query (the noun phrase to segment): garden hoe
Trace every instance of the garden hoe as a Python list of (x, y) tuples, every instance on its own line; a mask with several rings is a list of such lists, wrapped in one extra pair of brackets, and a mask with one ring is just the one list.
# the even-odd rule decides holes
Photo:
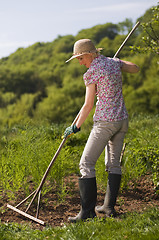
[[(63, 139), (59, 147), (51, 161), (37, 189), (33, 192), (27, 197), (18, 204), (15, 207), (9, 204), (7, 204), (7, 207), (16, 212), (24, 216), (25, 217), (30, 219), (42, 225), (45, 225), (44, 221), (43, 221), (38, 218), (39, 212), (40, 201), (41, 193), (42, 188), (48, 174), (51, 168), (59, 154), (63, 146), (66, 141), (67, 137)], [(136, 24), (130, 32), (118, 50), (114, 56), (114, 58), (117, 57), (117, 56), (129, 38), (138, 26), (139, 26), (140, 22), (137, 22)], [(37, 207), (36, 211), (36, 215), (35, 217), (27, 213), (31, 205), (37, 196), (38, 195)], [(25, 212), (17, 208), (27, 201), (31, 196), (32, 198)], [(73, 125), (75, 124), (79, 116), (80, 112), (79, 112), (72, 124)]]

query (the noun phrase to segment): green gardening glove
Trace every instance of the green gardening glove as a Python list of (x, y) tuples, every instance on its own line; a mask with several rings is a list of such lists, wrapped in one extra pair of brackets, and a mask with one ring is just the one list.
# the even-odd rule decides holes
[(64, 133), (63, 138), (69, 137), (73, 134), (78, 133), (76, 132), (80, 131), (80, 128), (77, 128), (76, 124), (75, 124), (72, 126), (67, 127)]

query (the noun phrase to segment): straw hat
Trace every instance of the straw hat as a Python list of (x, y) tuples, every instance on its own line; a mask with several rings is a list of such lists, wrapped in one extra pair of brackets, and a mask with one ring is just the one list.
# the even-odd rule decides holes
[(96, 53), (100, 51), (101, 49), (102, 51), (102, 48), (98, 48), (96, 49), (93, 43), (90, 39), (82, 39), (77, 41), (76, 41), (74, 45), (73, 52), (73, 56), (69, 59), (65, 62), (67, 62), (73, 59), (83, 55), (86, 54), (92, 53)]

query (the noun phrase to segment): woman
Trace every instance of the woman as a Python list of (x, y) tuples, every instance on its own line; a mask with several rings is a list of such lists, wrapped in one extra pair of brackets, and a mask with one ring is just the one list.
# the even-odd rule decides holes
[(94, 218), (96, 215), (95, 209), (97, 193), (95, 170), (95, 165), (97, 160), (105, 148), (105, 157), (106, 169), (108, 172), (108, 177), (107, 188), (103, 206), (96, 206), (96, 212), (104, 212), (108, 216), (116, 217), (116, 213), (114, 208), (120, 185), (121, 175), (120, 156), (125, 135), (128, 129), (128, 116), (122, 93), (122, 72), (135, 73), (139, 72), (139, 67), (133, 63), (117, 59), (118, 58), (110, 58), (99, 54), (100, 49), (96, 49), (93, 43), (90, 39), (81, 39), (74, 44), (74, 50), (73, 55), (67, 62), (75, 58), (79, 60), (80, 65), (85, 65), (88, 69), (86, 73), (83, 76), (86, 88), (85, 101), (83, 107), (82, 107), (77, 120), (73, 126), (66, 128), (64, 135), (65, 138), (79, 131), (81, 126), (86, 119), (93, 107), (95, 95), (97, 95), (97, 100), (95, 113), (93, 118), (94, 124), (81, 158), (79, 166), (81, 175), (79, 179), (79, 186), (81, 202), (81, 209), (79, 213), (76, 217), (70, 217), (69, 222), (75, 222), (89, 218)]

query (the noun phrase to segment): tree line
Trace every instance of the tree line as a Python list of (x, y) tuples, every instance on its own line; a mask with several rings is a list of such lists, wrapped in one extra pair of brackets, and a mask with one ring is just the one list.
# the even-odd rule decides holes
[[(65, 62), (72, 54), (73, 45), (75, 41), (81, 38), (90, 38), (95, 43), (96, 47), (100, 47), (104, 48), (102, 54), (109, 57), (113, 57), (115, 53), (125, 38), (128, 32), (132, 29), (133, 23), (130, 18), (117, 24), (107, 23), (79, 31), (76, 36), (70, 35), (62, 36), (58, 36), (54, 41), (45, 43), (38, 42), (27, 48), (20, 48), (14, 53), (7, 57), (0, 59), (0, 121), (1, 125), (7, 124), (11, 125), (23, 121), (27, 121), (31, 119), (40, 120), (49, 122), (62, 122), (71, 121), (79, 111), (84, 101), (85, 89), (82, 76), (86, 69), (78, 64), (76, 60), (70, 62), (66, 64)], [(158, 97), (159, 93), (159, 69), (157, 47), (159, 32), (158, 28), (156, 27), (158, 16), (154, 8), (146, 11), (144, 15), (139, 19), (142, 23), (140, 27), (135, 31), (119, 55), (119, 58), (132, 61), (140, 66), (140, 72), (137, 74), (123, 74), (123, 92), (126, 104), (129, 114), (148, 113), (155, 114), (159, 112), (159, 101)], [(158, 10), (158, 6), (155, 8)]]

